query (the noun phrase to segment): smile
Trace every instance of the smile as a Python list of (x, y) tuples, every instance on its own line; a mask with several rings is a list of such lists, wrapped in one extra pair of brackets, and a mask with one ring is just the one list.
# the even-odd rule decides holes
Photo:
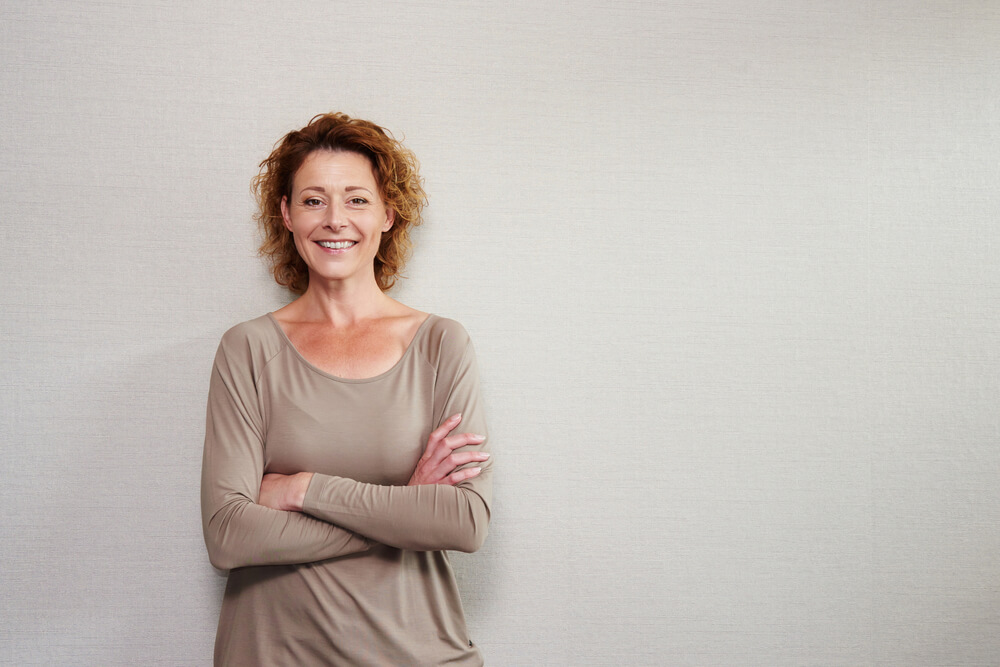
[(351, 247), (357, 243), (356, 241), (317, 241), (316, 243), (325, 248), (332, 249), (346, 249)]

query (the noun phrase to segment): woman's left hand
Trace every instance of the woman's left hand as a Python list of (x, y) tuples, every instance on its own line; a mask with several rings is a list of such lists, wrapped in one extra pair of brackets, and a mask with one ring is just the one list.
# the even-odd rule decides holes
[(424, 485), (454, 485), (478, 475), (482, 471), (480, 466), (457, 470), (460, 466), (475, 462), (484, 462), (489, 459), (489, 453), (478, 451), (455, 453), (454, 450), (465, 446), (482, 444), (486, 438), (482, 435), (467, 433), (452, 436), (448, 436), (461, 422), (461, 414), (456, 414), (449, 418), (437, 429), (430, 434), (424, 454), (420, 459), (407, 485), (411, 486)]
[(301, 511), (306, 493), (313, 474), (314, 473), (303, 472), (290, 475), (271, 473), (265, 474), (262, 478), (259, 497), (257, 504), (281, 511)]

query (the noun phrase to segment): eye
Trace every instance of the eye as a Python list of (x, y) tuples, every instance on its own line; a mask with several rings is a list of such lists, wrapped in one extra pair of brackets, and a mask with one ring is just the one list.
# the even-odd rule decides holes
[(368, 203), (367, 199), (360, 197), (352, 197), (348, 202), (352, 204), (358, 206), (362, 206)]
[(314, 207), (322, 205), (322, 201), (317, 198), (309, 198), (303, 201), (303, 205), (310, 207)]

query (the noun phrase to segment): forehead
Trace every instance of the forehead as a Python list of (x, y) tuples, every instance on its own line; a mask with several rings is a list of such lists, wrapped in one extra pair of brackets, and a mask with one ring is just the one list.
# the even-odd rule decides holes
[(347, 151), (316, 150), (308, 155), (293, 176), (293, 188), (307, 187), (311, 184), (339, 185), (343, 186), (352, 185), (368, 187), (374, 191), (377, 187), (373, 166), (367, 157), (358, 153)]

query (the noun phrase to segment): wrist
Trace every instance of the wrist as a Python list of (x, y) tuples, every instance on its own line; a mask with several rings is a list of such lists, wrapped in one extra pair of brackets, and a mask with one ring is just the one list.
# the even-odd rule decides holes
[(313, 475), (311, 472), (302, 472), (295, 475), (294, 493), (291, 502), (294, 511), (302, 511), (304, 504), (305, 497)]

